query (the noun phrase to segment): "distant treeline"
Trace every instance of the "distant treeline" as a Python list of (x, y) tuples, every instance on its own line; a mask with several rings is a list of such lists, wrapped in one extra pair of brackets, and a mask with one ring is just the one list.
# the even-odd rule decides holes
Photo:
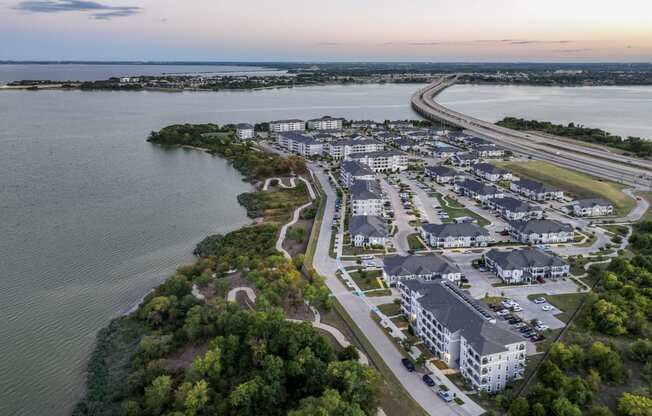
[(546, 121), (528, 120), (520, 118), (506, 117), (495, 124), (515, 130), (529, 130), (538, 131), (558, 136), (572, 138), (580, 141), (599, 144), (620, 149), (634, 156), (645, 158), (652, 156), (652, 141), (643, 139), (638, 137), (629, 137), (624, 139), (620, 136), (614, 135), (603, 130), (595, 128), (586, 127), (572, 123), (566, 125), (556, 124)]

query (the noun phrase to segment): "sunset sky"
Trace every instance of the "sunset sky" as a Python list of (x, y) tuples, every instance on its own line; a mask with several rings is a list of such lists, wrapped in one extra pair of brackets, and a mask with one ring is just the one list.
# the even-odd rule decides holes
[(295, 0), (28, 0), (0, 0), (0, 60), (195, 60), (214, 61), (237, 60), (308, 60), (313, 61), (356, 60), (449, 61), (605, 61), (652, 62), (652, 0), (549, 0), (545, 1), (519, 0), (334, 0), (327, 1)]

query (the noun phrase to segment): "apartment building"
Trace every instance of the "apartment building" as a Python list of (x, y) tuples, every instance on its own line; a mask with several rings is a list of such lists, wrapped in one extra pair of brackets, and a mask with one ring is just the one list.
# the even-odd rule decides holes
[(480, 163), (480, 157), (478, 153), (474, 151), (469, 152), (457, 153), (448, 159), (451, 165), (466, 168), (470, 167), (475, 164)]
[(492, 241), (488, 231), (476, 224), (470, 223), (453, 223), (449, 224), (424, 224), (421, 228), (421, 235), (425, 242), (432, 247), (439, 248), (451, 248), (484, 247), (489, 245)]
[(575, 236), (573, 227), (571, 225), (548, 219), (540, 219), (542, 220), (519, 221), (512, 221), (508, 222), (508, 230), (513, 239), (524, 244), (542, 244), (563, 243), (572, 242)]
[(287, 120), (277, 120), (269, 122), (269, 129), (270, 133), (276, 133), (298, 131), (305, 131), (305, 123), (303, 120), (293, 119), (289, 119)]
[(471, 170), (475, 175), (481, 178), (492, 182), (496, 182), (504, 180), (511, 181), (513, 177), (510, 171), (500, 168), (489, 163), (478, 163), (473, 166)]
[(235, 132), (237, 139), (242, 140), (246, 140), (253, 139), (255, 136), (254, 126), (246, 123), (236, 124), (236, 130)]
[(356, 137), (358, 138), (333, 142), (328, 145), (328, 155), (335, 159), (346, 159), (349, 155), (359, 153), (365, 153), (382, 151), (386, 148), (384, 144), (376, 140), (361, 136)]
[(368, 216), (352, 216), (349, 222), (349, 229), (352, 245), (356, 247), (364, 247), (368, 246), (379, 247), (385, 247), (389, 241), (389, 234), (387, 222), (382, 216), (370, 215)]
[(512, 182), (509, 189), (514, 192), (536, 201), (562, 200), (564, 196), (564, 192), (556, 188), (536, 181), (525, 179), (520, 179), (520, 180)]
[(454, 169), (444, 166), (425, 166), (425, 174), (440, 184), (444, 184), (453, 183), (457, 179), (463, 177), (460, 172)]
[(526, 221), (543, 218), (544, 210), (541, 206), (530, 204), (520, 199), (507, 196), (503, 198), (495, 199), (490, 199), (487, 203), (488, 207), (495, 210), (500, 216), (509, 221)]
[(601, 198), (593, 198), (591, 199), (585, 199), (573, 201), (570, 205), (562, 208), (567, 212), (577, 217), (591, 217), (608, 216), (614, 214), (614, 207), (611, 202)]
[(350, 200), (351, 212), (353, 216), (367, 216), (372, 215), (377, 216), (381, 216), (383, 212), (383, 208), (385, 200), (382, 190), (378, 181), (374, 180), (355, 180), (349, 189), (350, 193)]
[(441, 279), (431, 281), (413, 280), (398, 280), (402, 311), (408, 318), (417, 337), (421, 339), (427, 348), (450, 368), (459, 369), (460, 373), (475, 390), (495, 393), (503, 390), (508, 383), (523, 378), (526, 362), (526, 343), (523, 338), (511, 331), (503, 321), (498, 321), (495, 316), (484, 304), (471, 298), (469, 294), (458, 288), (454, 283)]
[(421, 279), (425, 281), (429, 281), (437, 279), (444, 279), (455, 283), (459, 283), (462, 276), (461, 270), (446, 257), (436, 254), (425, 254), (427, 255), (389, 256), (384, 257), (383, 274), (383, 278), (386, 284), (394, 287), (399, 280)]
[(315, 130), (340, 130), (343, 128), (343, 124), (345, 120), (342, 118), (334, 118), (329, 116), (325, 116), (320, 118), (308, 120), (308, 129)]
[(497, 198), (503, 198), (504, 194), (503, 191), (494, 186), (486, 185), (484, 183), (470, 179), (463, 180), (465, 181), (455, 183), (454, 187), (454, 191), (459, 194), (465, 196), (475, 199), (483, 204), (487, 204), (490, 199)]
[(554, 254), (545, 251), (538, 248), (527, 248), (507, 251), (502, 251), (493, 249), (483, 255), (486, 267), (493, 272), (507, 284), (529, 284), (539, 277), (544, 278), (555, 279), (568, 276), (570, 272), (570, 266), (562, 259)]
[(345, 158), (348, 160), (355, 160), (366, 165), (375, 172), (394, 172), (407, 170), (408, 166), (408, 156), (404, 152), (389, 150), (361, 153), (352, 153)]
[(340, 174), (340, 180), (343, 186), (347, 188), (350, 188), (356, 180), (371, 180), (375, 179), (375, 174), (370, 168), (363, 164), (359, 162), (355, 161), (345, 161), (341, 163)]
[(295, 132), (282, 132), (277, 135), (277, 143), (282, 147), (293, 153), (301, 155), (305, 157), (317, 156), (321, 156), (323, 153), (324, 144), (309, 136)]

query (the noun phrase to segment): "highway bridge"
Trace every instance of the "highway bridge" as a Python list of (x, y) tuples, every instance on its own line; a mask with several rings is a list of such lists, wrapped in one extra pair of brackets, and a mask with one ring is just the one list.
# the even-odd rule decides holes
[(557, 165), (593, 175), (597, 177), (625, 184), (643, 190), (652, 190), (652, 162), (577, 144), (572, 144), (567, 141), (548, 136), (539, 135), (535, 133), (518, 131), (506, 128), (454, 111), (435, 102), (433, 97), (456, 82), (457, 76), (453, 75), (441, 78), (414, 93), (411, 99), (412, 108), (425, 118), (434, 121), (442, 121), (450, 125), (456, 126), (485, 138), (517, 154), (521, 154), (553, 163)]

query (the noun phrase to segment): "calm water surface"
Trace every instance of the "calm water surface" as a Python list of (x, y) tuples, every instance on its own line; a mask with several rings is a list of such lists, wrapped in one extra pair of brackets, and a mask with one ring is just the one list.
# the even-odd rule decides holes
[(572, 122), (590, 127), (596, 127), (621, 136), (633, 136), (652, 139), (652, 86), (614, 87), (546, 87), (466, 85), (457, 85), (443, 91), (438, 97), (439, 102), (456, 110), (489, 121), (495, 122), (506, 116), (512, 116), (549, 121), (566, 124)]
[[(354, 119), (403, 119), (416, 117), (409, 106), (409, 97), (420, 85), (358, 85), (212, 93), (0, 91), (0, 304), (4, 313), (0, 327), (0, 415), (66, 415), (83, 392), (84, 368), (98, 330), (141, 298), (182, 262), (189, 261), (193, 245), (207, 234), (232, 230), (249, 222), (237, 203), (235, 195), (251, 189), (226, 162), (194, 150), (165, 150), (145, 142), (148, 132), (174, 122), (256, 122), (288, 117), (309, 118), (327, 114)], [(450, 88), (441, 99), (454, 108), (497, 120), (504, 115), (528, 116), (536, 108), (549, 108), (544, 99), (528, 99), (526, 94), (513, 90), (528, 106), (513, 104), (508, 98), (509, 90), (460, 87)], [(634, 94), (614, 90), (601, 102), (591, 97), (593, 107), (611, 107)], [(646, 126), (650, 108), (643, 99), (631, 112), (639, 115), (636, 125)], [(585, 113), (583, 104), (555, 113), (577, 121)], [(544, 94), (543, 90), (531, 90), (532, 94)], [(571, 102), (571, 98), (556, 98), (562, 102)], [(574, 90), (568, 89), (557, 94), (569, 94)]]

